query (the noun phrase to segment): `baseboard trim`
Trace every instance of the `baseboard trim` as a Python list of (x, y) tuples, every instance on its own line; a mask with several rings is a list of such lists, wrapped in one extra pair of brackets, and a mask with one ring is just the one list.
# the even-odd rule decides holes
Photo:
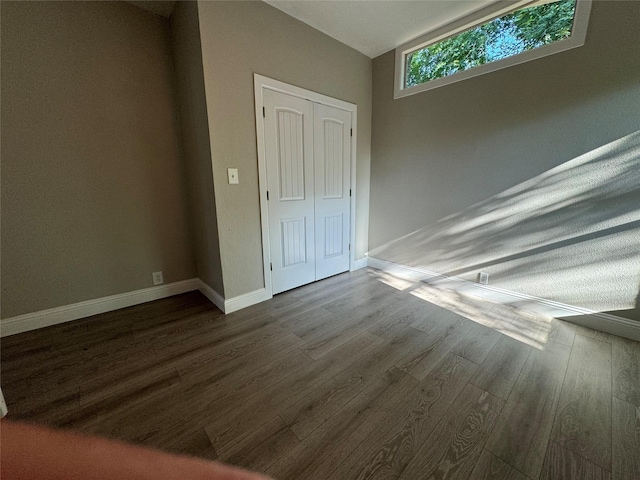
[(602, 331), (622, 337), (628, 338), (633, 340), (640, 341), (640, 322), (609, 314), (596, 312), (588, 314), (583, 314), (565, 317), (562, 317), (562, 319), (572, 323), (593, 329)]
[(226, 299), (198, 277), (182, 281), (100, 298), (17, 316), (0, 320), (0, 337), (8, 336), (67, 322), (140, 304), (192, 291), (198, 290), (204, 295), (225, 314), (231, 313), (236, 311), (272, 298), (264, 288), (228, 299)]
[(271, 299), (272, 295), (268, 294), (266, 288), (262, 288), (229, 299), (224, 301), (224, 313), (226, 314), (231, 313), (261, 302)]
[(215, 305), (225, 314), (225, 301), (223, 296), (221, 295), (206, 283), (198, 278), (197, 281), (197, 289), (211, 301)]
[[(354, 269), (369, 267), (387, 272), (398, 277), (413, 281), (422, 281), (436, 284), (453, 290), (550, 316), (562, 318), (576, 324), (635, 340), (640, 341), (640, 322), (546, 299), (486, 285), (481, 285), (458, 278), (447, 276), (419, 268), (393, 263), (373, 257), (369, 257), (355, 261)], [(226, 299), (198, 277), (182, 281), (110, 296), (26, 314), (0, 320), (0, 338), (71, 321), (152, 301), (191, 291), (198, 290), (224, 313), (228, 314), (270, 299), (272, 296), (263, 288), (225, 300)]]
[(100, 298), (26, 314), (0, 320), (0, 337), (4, 337), (79, 319), (164, 298), (198, 289), (198, 279), (195, 278), (169, 284), (156, 286), (125, 293)]
[(350, 271), (360, 270), (358, 269), (366, 268), (368, 264), (368, 260), (365, 256), (365, 258), (359, 259), (354, 261), (352, 270)]
[(213, 303), (224, 313), (228, 314), (267, 300), (273, 297), (267, 294), (266, 288), (263, 288), (234, 297), (226, 299), (207, 284), (198, 278), (198, 289)]
[(368, 267), (384, 271), (400, 278), (415, 281), (422, 281), (438, 285), (449, 289), (483, 298), (491, 301), (533, 311), (548, 316), (562, 318), (572, 323), (631, 339), (640, 341), (640, 322), (567, 304), (487, 285), (482, 285), (455, 277), (450, 277), (423, 269), (394, 263), (368, 256)]

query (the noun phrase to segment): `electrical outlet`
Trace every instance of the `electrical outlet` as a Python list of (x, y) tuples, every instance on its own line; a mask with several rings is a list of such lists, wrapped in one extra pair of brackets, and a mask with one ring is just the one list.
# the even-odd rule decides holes
[(231, 184), (238, 184), (239, 182), (238, 173), (238, 169), (234, 168), (228, 168), (228, 183)]
[(153, 283), (153, 285), (160, 285), (164, 283), (162, 270), (161, 272), (156, 272), (152, 273)]
[(487, 285), (489, 281), (489, 274), (485, 272), (480, 272), (478, 275), (478, 283), (482, 284)]

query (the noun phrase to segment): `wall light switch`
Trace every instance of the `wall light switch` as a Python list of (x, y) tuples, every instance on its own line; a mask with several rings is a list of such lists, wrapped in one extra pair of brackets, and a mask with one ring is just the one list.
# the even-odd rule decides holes
[(238, 169), (234, 168), (228, 168), (228, 180), (229, 184), (239, 184), (238, 171)]

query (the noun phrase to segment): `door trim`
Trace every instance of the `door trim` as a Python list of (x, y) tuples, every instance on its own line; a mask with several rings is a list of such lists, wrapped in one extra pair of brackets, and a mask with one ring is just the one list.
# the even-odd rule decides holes
[[(298, 87), (258, 74), (254, 72), (254, 89), (259, 185), (259, 191), (263, 261), (263, 274), (266, 293), (270, 299), (273, 295), (273, 291), (270, 270), (270, 252), (268, 206), (266, 197), (267, 193), (266, 157), (265, 148), (263, 106), (263, 90), (267, 89), (297, 97), (321, 104), (351, 112), (353, 133), (351, 143), (351, 176), (350, 187), (351, 191), (350, 204), (350, 242), (351, 248), (349, 258), (349, 267), (350, 271), (360, 268), (355, 259), (356, 215), (356, 172), (357, 120), (357, 105)], [(369, 215), (364, 210), (361, 215)]]

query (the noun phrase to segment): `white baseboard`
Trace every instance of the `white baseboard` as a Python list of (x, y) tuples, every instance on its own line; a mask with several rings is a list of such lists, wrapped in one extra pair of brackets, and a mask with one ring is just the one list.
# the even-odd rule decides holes
[(270, 299), (272, 296), (268, 294), (265, 288), (260, 289), (225, 300), (224, 305), (225, 306), (224, 313), (226, 314), (234, 312), (250, 306)]
[(365, 258), (354, 260), (353, 267), (350, 271), (360, 270), (358, 269), (366, 268), (368, 264), (368, 260), (366, 256)]
[[(423, 281), (499, 303), (505, 304), (555, 317), (560, 317), (577, 324), (616, 335), (640, 341), (640, 322), (575, 306), (491, 286), (478, 284), (454, 277), (449, 277), (422, 269), (393, 263), (372, 257), (356, 260), (355, 269), (369, 267), (384, 271), (398, 277), (413, 281)], [(31, 313), (0, 320), (0, 337), (8, 336), (148, 302), (195, 290), (199, 290), (203, 294), (225, 314), (231, 313), (272, 298), (263, 288), (225, 300), (222, 296), (199, 278), (195, 278), (177, 282), (148, 288)]]
[(454, 277), (450, 277), (416, 267), (402, 265), (368, 256), (368, 266), (380, 270), (387, 272), (395, 276), (412, 281), (422, 281), (467, 294), (483, 298), (491, 301), (508, 305), (553, 317), (560, 317), (576, 324), (635, 340), (640, 341), (640, 322), (583, 308), (487, 285), (483, 285)]
[(0, 337), (8, 336), (36, 329), (67, 322), (99, 314), (164, 298), (198, 289), (197, 279), (194, 278), (165, 285), (161, 285), (87, 301), (7, 318), (0, 321)]
[(86, 301), (8, 318), (0, 320), (0, 337), (8, 336), (71, 321), (152, 301), (195, 290), (199, 290), (204, 295), (225, 314), (231, 313), (271, 298), (267, 293), (265, 287), (227, 300), (199, 278), (194, 278), (182, 281)]
[(265, 287), (260, 289), (228, 299), (226, 299), (207, 284), (198, 278), (198, 289), (225, 314), (231, 313), (272, 298), (271, 296), (267, 295)]
[(202, 280), (198, 278), (197, 281), (197, 289), (211, 301), (215, 305), (225, 314), (225, 302), (224, 298), (216, 291)]
[(198, 286), (198, 290), (206, 297), (217, 307), (224, 313), (224, 297), (217, 292), (207, 284), (198, 278), (197, 280)]

